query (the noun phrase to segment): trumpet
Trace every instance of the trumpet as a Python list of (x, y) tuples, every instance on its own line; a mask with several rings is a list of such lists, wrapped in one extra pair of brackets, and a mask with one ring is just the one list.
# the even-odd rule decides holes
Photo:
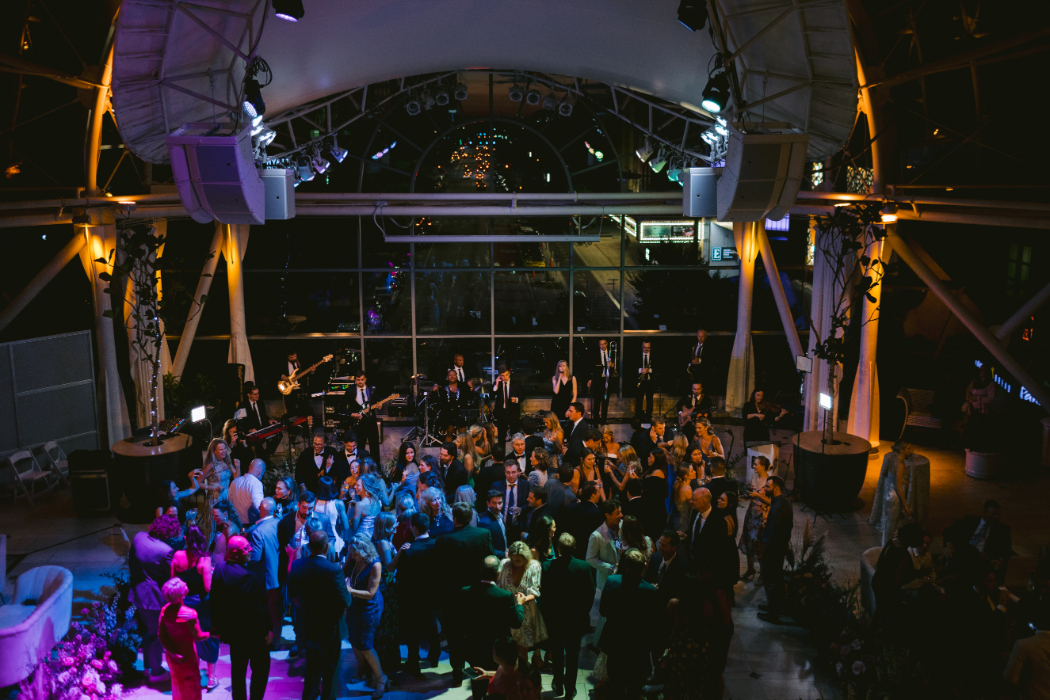
[(611, 365), (610, 377), (618, 377), (617, 347), (617, 341), (610, 341), (609, 345), (610, 349), (609, 356)]

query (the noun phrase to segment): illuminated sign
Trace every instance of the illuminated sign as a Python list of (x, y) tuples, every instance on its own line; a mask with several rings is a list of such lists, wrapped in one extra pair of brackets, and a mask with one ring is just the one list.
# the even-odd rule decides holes
[(790, 230), (790, 216), (787, 216), (778, 221), (775, 221), (767, 218), (765, 221), (765, 231), (780, 231), (785, 232)]
[(696, 234), (696, 226), (694, 221), (646, 221), (641, 223), (640, 242), (691, 242), (695, 240)]

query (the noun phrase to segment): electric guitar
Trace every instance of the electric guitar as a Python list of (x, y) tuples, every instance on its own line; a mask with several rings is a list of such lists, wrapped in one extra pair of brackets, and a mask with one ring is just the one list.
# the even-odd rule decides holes
[(373, 413), (387, 403), (395, 399), (400, 398), (401, 394), (394, 393), (376, 403), (373, 403), (366, 407), (363, 407), (361, 411), (359, 412), (362, 418), (358, 420), (364, 419), (364, 417)]
[(319, 366), (333, 359), (335, 355), (329, 354), (324, 357), (318, 362), (305, 369), (300, 369), (296, 370), (290, 375), (283, 375), (277, 386), (281, 394), (287, 396), (295, 390), (300, 388), (300, 379), (314, 371)]

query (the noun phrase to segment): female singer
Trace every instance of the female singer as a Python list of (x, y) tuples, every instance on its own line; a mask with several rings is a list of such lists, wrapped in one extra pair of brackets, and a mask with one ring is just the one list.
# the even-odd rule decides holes
[(558, 417), (563, 418), (570, 404), (577, 400), (577, 382), (570, 372), (567, 361), (561, 359), (557, 364), (555, 374), (552, 378), (552, 384), (553, 396), (550, 411)]

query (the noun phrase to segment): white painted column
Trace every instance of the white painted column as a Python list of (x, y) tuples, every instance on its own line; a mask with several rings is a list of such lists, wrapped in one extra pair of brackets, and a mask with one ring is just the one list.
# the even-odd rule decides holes
[(734, 415), (740, 412), (755, 384), (755, 374), (751, 330), (755, 258), (757, 254), (757, 234), (754, 227), (764, 226), (764, 222), (734, 222), (733, 229), (739, 260), (738, 306), (736, 334), (730, 361), (728, 380), (726, 391), (726, 411)]
[[(860, 333), (860, 349), (857, 373), (853, 386), (847, 428), (847, 433), (862, 437), (870, 442), (876, 451), (879, 444), (880, 410), (880, 399), (877, 368), (878, 310), (881, 300), (882, 284), (880, 283), (868, 292), (875, 298), (874, 303), (865, 296), (862, 301), (861, 318), (854, 320), (863, 324)], [(871, 241), (863, 253), (873, 261), (870, 266), (861, 270), (863, 275), (877, 277), (883, 270), (885, 246), (884, 241)], [(893, 235), (896, 225), (890, 223), (888, 234)]]
[[(813, 265), (813, 276), (811, 292), (810, 318), (811, 324), (808, 346), (808, 355), (813, 361), (812, 370), (806, 377), (804, 425), (804, 431), (819, 430), (821, 427), (819, 401), (819, 395), (826, 385), (826, 375), (823, 373), (825, 362), (816, 357), (815, 348), (823, 340), (826, 324), (824, 309), (824, 281), (826, 276), (827, 262), (819, 250), (815, 250)], [(810, 225), (811, 235), (815, 236), (815, 220), (811, 218)]]
[(245, 380), (254, 382), (254, 371), (247, 339), (244, 300), (242, 263), (245, 250), (248, 243), (250, 225), (231, 224), (222, 226), (225, 230), (225, 238), (223, 250), (227, 263), (228, 281), (230, 300), (230, 317), (231, 339), (228, 359), (228, 363), (237, 363), (245, 365)]
[[(75, 227), (76, 234), (86, 236), (86, 244), (79, 253), (83, 267), (92, 285), (96, 332), (96, 348), (99, 370), (97, 381), (98, 400), (100, 405), (99, 415), (103, 421), (100, 430), (107, 447), (131, 435), (131, 428), (126, 404), (117, 368), (116, 343), (113, 326), (115, 319), (105, 317), (104, 312), (112, 310), (110, 295), (104, 291), (109, 287), (109, 283), (99, 279), (99, 272), (112, 272), (110, 252), (115, 249), (117, 241), (116, 227), (111, 214), (91, 211), (92, 224)], [(107, 261), (99, 263), (98, 258)]]

